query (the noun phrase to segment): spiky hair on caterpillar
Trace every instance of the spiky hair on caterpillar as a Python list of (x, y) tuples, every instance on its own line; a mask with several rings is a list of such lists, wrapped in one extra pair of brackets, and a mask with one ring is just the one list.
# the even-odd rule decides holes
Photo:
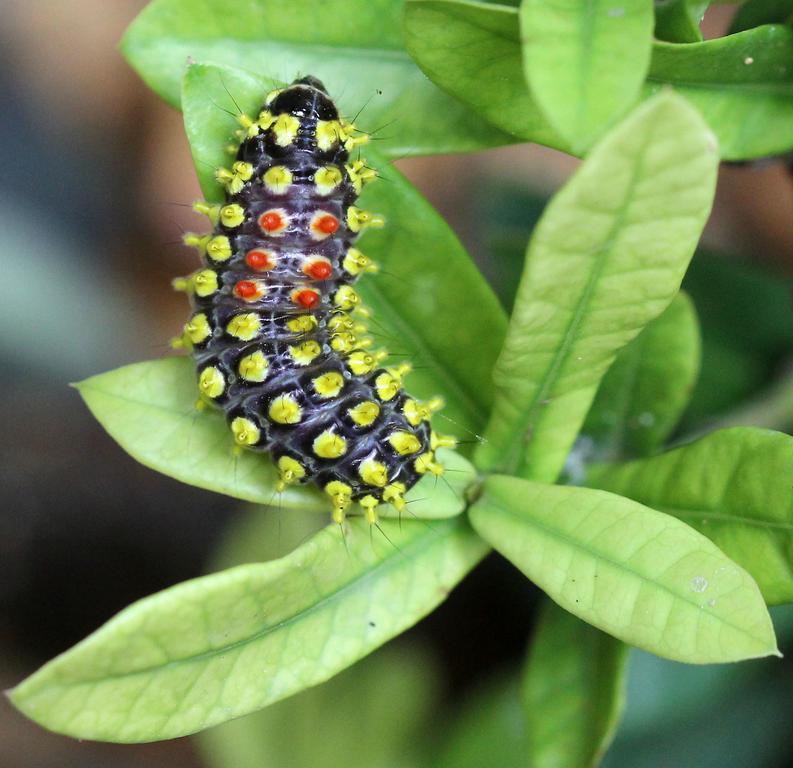
[(434, 454), (438, 447), (454, 447), (455, 439), (437, 435), (430, 427), (431, 414), (442, 406), (439, 397), (420, 403), (401, 388), (410, 365), (385, 366), (386, 350), (372, 350), (373, 339), (366, 335), (369, 315), (353, 285), (361, 274), (376, 271), (376, 265), (353, 245), (362, 230), (383, 225), (383, 218), (354, 205), (362, 187), (378, 177), (363, 159), (350, 160), (350, 152), (370, 138), (341, 116), (322, 83), (311, 76), (269, 93), (257, 118), (240, 115), (239, 143), (231, 169), (217, 169), (216, 178), (226, 189), (225, 203), (214, 205), (200, 200), (193, 208), (208, 217), (214, 229), (209, 234), (186, 234), (184, 241), (198, 249), (205, 265), (190, 276), (173, 281), (176, 287), (189, 293), (193, 312), (175, 346), (191, 348), (196, 363), (200, 401), (222, 408), (237, 447), (270, 453), (280, 474), (276, 489), (313, 481), (330, 497), (333, 521), (342, 523), (353, 502), (358, 502), (370, 522), (376, 522), (378, 504), (389, 503), (399, 510), (405, 506), (404, 494), (426, 474), (440, 475), (444, 470)]

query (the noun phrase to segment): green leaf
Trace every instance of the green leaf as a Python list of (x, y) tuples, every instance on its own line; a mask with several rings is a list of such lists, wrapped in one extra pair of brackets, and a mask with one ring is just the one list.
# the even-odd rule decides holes
[(583, 622), (548, 600), (543, 607), (530, 647), (523, 678), (523, 701), (529, 739), (529, 764), (535, 768), (589, 768), (597, 765), (612, 740), (625, 704), (627, 646)]
[[(718, 138), (722, 157), (732, 161), (788, 152), (793, 146), (793, 30), (779, 26), (766, 26), (736, 35), (685, 45), (655, 42), (649, 74), (642, 95), (645, 99), (665, 86), (672, 86), (698, 107)], [(458, 0), (407, 0), (406, 46), (417, 63), (436, 84), (470, 106), (494, 125), (521, 138), (568, 151), (569, 147), (543, 118), (521, 76), (520, 41), (517, 10), (511, 8)]]
[(432, 659), (417, 646), (394, 649), (388, 646), (325, 683), (252, 715), (213, 728), (200, 736), (198, 743), (209, 768), (262, 768), (280, 766), (335, 768), (417, 768), (426, 750), (427, 727), (438, 699)]
[(750, 0), (741, 5), (733, 18), (729, 32), (731, 34), (767, 24), (782, 23), (791, 23), (793, 19), (793, 0)]
[(346, 535), (338, 526), (329, 526), (288, 556), (270, 563), (245, 565), (181, 584), (133, 604), (80, 644), (56, 658), (10, 692), (11, 702), (29, 717), (50, 730), (79, 738), (123, 742), (168, 739), (198, 731), (256, 710), (327, 679), (409, 627), (437, 606), (484, 554), (487, 548), (461, 518), (433, 523), (381, 521), (382, 536), (360, 519), (348, 522)]
[(655, 46), (646, 92), (652, 94), (669, 85), (673, 86), (700, 110), (718, 137), (722, 158), (730, 160), (748, 159), (787, 152), (793, 147), (793, 30), (780, 26), (765, 26), (725, 37), (689, 45), (658, 42)]
[(612, 460), (626, 456), (640, 456), (649, 454), (660, 448), (676, 425), (688, 402), (698, 374), (700, 355), (700, 337), (694, 304), (681, 292), (663, 313), (649, 324), (633, 341), (621, 350), (615, 361), (602, 380), (582, 431), (596, 441), (599, 458)]
[[(444, 396), (447, 408), (436, 418), (451, 425), (449, 429), (462, 438), (481, 430), (493, 399), (492, 371), (506, 328), (506, 319), (500, 304), (448, 225), (404, 177), (368, 147), (368, 161), (383, 178), (365, 188), (359, 205), (385, 214), (387, 225), (381, 230), (369, 230), (361, 240), (361, 248), (383, 268), (380, 275), (363, 277), (357, 286), (373, 312), (375, 336), (403, 361), (413, 361), (417, 368), (408, 381), (409, 391), (419, 397)], [(205, 65), (192, 65), (185, 78), (183, 102), (185, 125), (203, 190), (209, 199), (222, 199), (222, 191), (214, 180), (214, 168), (228, 161), (223, 149), (236, 126), (233, 117), (213, 107), (223, 83), (233, 86), (243, 110), (259, 104), (263, 98), (261, 80), (234, 69)], [(460, 312), (463, 301), (476, 308), (476, 312)]]
[(406, 0), (404, 21), (405, 45), (411, 56), (432, 81), (495, 126), (520, 138), (570, 152), (569, 143), (551, 126), (530, 94), (523, 77), (517, 9), (505, 6), (453, 0)]
[(793, 437), (775, 432), (750, 428), (734, 428), (716, 432), (693, 443), (655, 457), (622, 465), (593, 467), (587, 477), (588, 484), (624, 495), (684, 521), (709, 538), (753, 576), (768, 603), (793, 602)]
[(546, 485), (504, 476), (491, 476), (485, 480), (483, 494), (471, 509), (470, 518), (476, 530), (564, 609), (623, 641), (668, 658), (691, 663), (729, 662), (777, 653), (772, 623), (757, 585), (743, 569), (731, 561), (705, 537), (678, 520), (620, 496), (592, 489)]
[(592, 402), (597, 386), (619, 350), (665, 309), (676, 293), (709, 212), (714, 192), (718, 160), (715, 140), (694, 109), (669, 92), (639, 107), (594, 148), (586, 161), (548, 205), (531, 239), (507, 337), (494, 372), (497, 394), (485, 442), (476, 453), (479, 467), (551, 482), (556, 478)]
[(629, 109), (637, 99), (649, 65), (652, 46), (653, 14), (652, 0), (623, 0), (617, 4), (596, 2), (589, 0), (524, 0), (519, 10), (524, 72), (532, 94), (552, 126), (567, 140), (575, 154), (583, 154), (600, 135)]
[[(246, 451), (238, 456), (233, 452), (233, 441), (222, 414), (214, 409), (200, 412), (196, 410), (197, 388), (193, 362), (185, 358), (169, 358), (134, 364), (89, 378), (76, 386), (92, 413), (113, 438), (132, 456), (144, 465), (189, 484), (257, 503), (328, 512), (328, 500), (312, 487), (289, 488), (279, 495), (275, 490), (276, 473), (269, 456)], [(442, 518), (459, 514), (464, 506), (463, 492), (475, 475), (468, 461), (447, 449), (441, 456), (449, 470), (447, 482), (439, 482), (434, 478), (425, 478), (407, 493), (409, 515), (422, 518)], [(392, 517), (396, 511), (384, 506), (381, 513)]]
[(654, 31), (655, 37), (661, 40), (677, 43), (694, 43), (702, 41), (703, 37), (699, 26), (710, 2), (692, 2), (692, 0), (655, 0), (655, 24)]
[[(385, 126), (381, 135), (384, 154), (391, 156), (473, 150), (505, 143), (511, 139), (480, 120), (477, 115), (443, 94), (425, 78), (403, 49), (400, 31), (401, 0), (250, 0), (244, 3), (219, 3), (214, 0), (153, 0), (128, 28), (122, 42), (122, 52), (148, 85), (174, 106), (179, 106), (181, 78), (188, 61), (204, 61), (244, 68), (270, 82), (269, 88), (308, 73), (321, 78), (346, 115), (361, 113), (359, 124), (370, 131)], [(235, 110), (231, 97), (225, 93), (220, 105)], [(231, 96), (239, 101), (239, 94), (229, 85)]]
[(509, 669), (489, 679), (462, 698), (461, 706), (445, 733), (441, 733), (439, 755), (429, 764), (434, 768), (481, 768), (485, 766), (496, 766), (500, 768), (525, 768), (528, 748), (519, 690), (514, 669)]

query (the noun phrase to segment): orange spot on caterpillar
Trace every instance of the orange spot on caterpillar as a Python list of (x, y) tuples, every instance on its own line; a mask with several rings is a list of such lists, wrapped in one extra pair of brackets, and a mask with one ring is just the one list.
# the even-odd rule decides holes
[(320, 217), (315, 224), (316, 228), (321, 232), (329, 235), (335, 233), (339, 227), (339, 221), (336, 217), (329, 214), (327, 214)]
[(307, 309), (312, 309), (318, 305), (320, 301), (320, 295), (316, 291), (309, 289), (302, 289), (293, 294), (292, 298), (295, 303)]
[(275, 265), (275, 260), (271, 253), (259, 249), (255, 249), (248, 252), (245, 257), (246, 264), (251, 268), (257, 271), (262, 271), (272, 269)]
[(248, 301), (252, 301), (259, 298), (263, 292), (260, 284), (255, 281), (247, 280), (241, 280), (236, 283), (234, 290), (235, 295), (244, 300)]
[(330, 262), (324, 259), (317, 259), (307, 263), (303, 268), (304, 273), (316, 280), (327, 280), (331, 275), (333, 270)]
[(261, 215), (258, 220), (259, 225), (264, 232), (270, 234), (275, 234), (280, 232), (286, 228), (286, 220), (283, 214), (277, 210), (268, 210)]

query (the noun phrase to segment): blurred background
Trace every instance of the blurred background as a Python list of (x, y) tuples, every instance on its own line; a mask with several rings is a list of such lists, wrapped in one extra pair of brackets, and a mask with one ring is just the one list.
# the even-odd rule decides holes
[[(303, 536), (300, 520), (275, 529), (264, 511), (248, 512), (237, 502), (174, 482), (134, 463), (94, 422), (69, 383), (132, 361), (161, 356), (186, 315), (184, 297), (170, 291), (170, 279), (194, 268), (194, 255), (179, 244), (182, 231), (198, 225), (188, 204), (200, 196), (179, 114), (159, 101), (134, 74), (117, 51), (117, 42), (144, 0), (3, 1), (0, 40), (0, 251), (4, 291), (0, 305), (3, 439), (0, 466), (0, 686), (8, 689), (50, 657), (77, 642), (130, 601), (206, 571), (222, 544), (225, 560), (235, 559), (235, 543), (249, 526), (272, 541), (270, 555), (286, 551)], [(333, 682), (276, 706), (250, 726), (233, 724), (205, 738), (131, 747), (81, 743), (45, 733), (0, 700), (0, 764), (6, 768), (197, 767), (331, 766), (375, 741), (369, 766), (418, 765), (413, 748), (434, 755), (433, 766), (514, 765), (507, 751), (496, 760), (493, 745), (517, 744), (520, 717), (514, 682), (540, 595), (503, 561), (492, 556), (460, 586), (442, 608), (401, 639)], [(793, 425), (793, 174), (782, 159), (749, 165), (722, 167), (715, 209), (686, 282), (703, 325), (703, 370), (682, 433), (735, 423), (752, 423), (789, 431)], [(756, 662), (736, 667), (688, 668), (636, 653), (632, 661), (628, 716), (607, 763), (611, 768), (665, 766), (788, 766), (793, 764), (791, 661)], [(575, 168), (575, 160), (550, 150), (522, 145), (466, 156), (406, 160), (398, 163), (455, 229), (509, 309), (529, 233), (547, 198)], [(706, 37), (723, 34), (733, 9), (716, 5), (705, 18)], [(793, 651), (791, 614), (777, 611), (783, 650)], [(284, 753), (279, 742), (288, 721), (294, 747)], [(263, 750), (274, 757), (267, 763), (251, 757)]]

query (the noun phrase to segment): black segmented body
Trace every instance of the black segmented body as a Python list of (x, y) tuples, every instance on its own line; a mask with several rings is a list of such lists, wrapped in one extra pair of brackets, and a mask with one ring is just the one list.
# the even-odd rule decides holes
[[(315, 481), (331, 495), (340, 518), (350, 500), (360, 500), (371, 509), (382, 499), (401, 505), (401, 494), (427, 472), (441, 472), (432, 452), (437, 439), (430, 431), (428, 408), (411, 399), (399, 386), (402, 370), (378, 367), (378, 356), (361, 340), (355, 293), (350, 287), (367, 259), (351, 247), (368, 215), (354, 207), (365, 166), (348, 164), (352, 125), (339, 121), (338, 111), (318, 81), (308, 77), (273, 95), (257, 122), (241, 119), (245, 132), (233, 171), (219, 172), (228, 189), (224, 208), (202, 207), (217, 223), (211, 236), (186, 238), (205, 252), (206, 268), (190, 278), (194, 312), (184, 334), (194, 352), (202, 395), (222, 408), (238, 442), (251, 449), (271, 452), (285, 483)], [(346, 269), (351, 253), (357, 262)]]

